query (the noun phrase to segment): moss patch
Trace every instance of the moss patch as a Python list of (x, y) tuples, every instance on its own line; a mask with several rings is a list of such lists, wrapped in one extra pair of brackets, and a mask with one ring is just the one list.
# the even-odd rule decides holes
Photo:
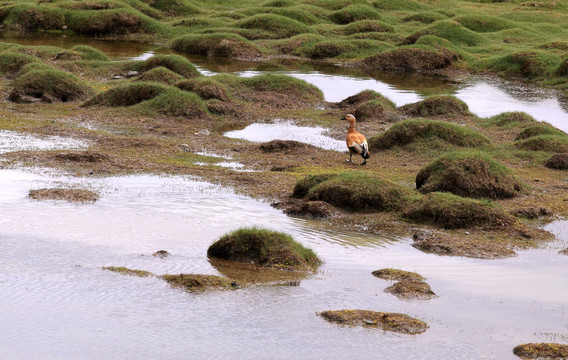
[(180, 288), (191, 291), (201, 291), (211, 289), (235, 289), (240, 286), (230, 279), (223, 277), (213, 275), (193, 274), (181, 274), (177, 275), (164, 275), (160, 277), (174, 287)]
[(523, 184), (511, 170), (492, 159), (484, 153), (469, 151), (465, 152), (456, 152), (443, 155), (420, 170), (416, 177), (416, 188), (423, 193), (436, 192), (449, 192), (464, 197), (500, 199), (498, 198), (510, 198), (520, 194), (524, 188)]
[(165, 67), (160, 66), (152, 69), (144, 73), (136, 78), (136, 81), (149, 82), (156, 82), (163, 83), (169, 85), (173, 85), (180, 81), (185, 79), (184, 77), (172, 71)]
[(336, 311), (324, 311), (317, 314), (330, 322), (333, 322), (341, 325), (356, 326), (377, 327), (383, 330), (396, 332), (406, 334), (419, 334), (425, 332), (429, 326), (426, 323), (417, 319), (404, 314), (396, 313), (388, 313), (365, 310), (340, 310)]
[(547, 123), (539, 123), (528, 127), (524, 129), (516, 136), (515, 141), (524, 140), (535, 136), (544, 135), (548, 135), (567, 136), (567, 134), (560, 130)]
[(312, 250), (304, 247), (299, 243), (293, 240), (291, 236), (284, 233), (262, 229), (254, 228), (243, 228), (225, 235), (210, 246), (207, 253), (210, 257), (242, 262), (252, 262), (268, 267), (286, 269), (304, 269), (315, 268), (321, 264), (321, 261)]
[(530, 343), (516, 346), (513, 350), (514, 354), (524, 359), (564, 359), (568, 358), (568, 345), (563, 344), (549, 343)]
[(448, 50), (434, 51), (418, 48), (405, 48), (385, 52), (365, 58), (357, 64), (364, 69), (369, 69), (385, 71), (411, 72), (424, 71), (431, 71), (433, 70), (447, 68), (458, 60), (458, 55), (454, 52)]
[(531, 116), (523, 112), (505, 112), (491, 117), (487, 120), (487, 124), (501, 127), (514, 128), (521, 126), (527, 126), (538, 122)]
[(119, 106), (131, 106), (139, 103), (143, 101), (151, 99), (167, 91), (168, 87), (162, 84), (150, 82), (137, 82), (133, 83), (123, 84), (98, 94), (83, 104), (86, 106), (99, 105), (116, 107)]
[(201, 75), (195, 66), (190, 61), (183, 57), (179, 55), (156, 55), (151, 57), (144, 62), (141, 67), (141, 71), (147, 71), (159, 67), (164, 67), (186, 78), (191, 78), (201, 76)]
[(372, 272), (373, 276), (386, 280), (391, 280), (400, 281), (407, 280), (418, 281), (422, 281), (425, 279), (420, 274), (413, 272), (406, 271), (395, 269), (390, 268), (381, 269)]
[(568, 152), (568, 136), (552, 135), (538, 135), (522, 140), (514, 142), (515, 147), (525, 150), (536, 151), (542, 151), (554, 153), (564, 153)]
[(233, 58), (239, 58), (250, 59), (262, 57), (263, 53), (253, 44), (246, 39), (236, 34), (229, 34), (218, 33), (214, 34), (196, 34), (186, 35), (176, 38), (170, 43), (170, 47), (175, 50), (183, 53), (210, 56)]
[(433, 298), (437, 296), (426, 282), (413, 280), (402, 280), (385, 289), (385, 292), (389, 293), (399, 298), (404, 299), (419, 299), (424, 300)]
[(71, 202), (83, 203), (88, 202), (95, 202), (99, 198), (98, 194), (92, 191), (81, 189), (48, 188), (30, 190), (28, 196), (29, 198), (37, 200), (63, 200)]
[(206, 100), (215, 99), (222, 101), (228, 101), (229, 99), (226, 86), (218, 82), (213, 79), (204, 77), (199, 77), (201, 78), (192, 79), (180, 82), (175, 85), (180, 89), (186, 91), (190, 91), (198, 94), (201, 98)]

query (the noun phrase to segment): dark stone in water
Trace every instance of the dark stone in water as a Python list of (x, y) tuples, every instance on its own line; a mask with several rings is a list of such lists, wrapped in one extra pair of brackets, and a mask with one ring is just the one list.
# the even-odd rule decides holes
[(156, 251), (153, 255), (155, 257), (164, 258), (169, 256), (171, 254), (165, 250), (158, 250), (160, 251)]

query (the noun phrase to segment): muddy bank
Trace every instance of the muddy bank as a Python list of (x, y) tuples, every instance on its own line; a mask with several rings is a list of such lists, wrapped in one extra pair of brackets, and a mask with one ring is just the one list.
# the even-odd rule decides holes
[(327, 311), (319, 312), (318, 315), (330, 322), (333, 322), (342, 325), (372, 327), (377, 327), (383, 330), (413, 335), (422, 333), (426, 331), (428, 327), (426, 323), (417, 319), (404, 314), (396, 313), (388, 313), (364, 310), (341, 310), (337, 311)]

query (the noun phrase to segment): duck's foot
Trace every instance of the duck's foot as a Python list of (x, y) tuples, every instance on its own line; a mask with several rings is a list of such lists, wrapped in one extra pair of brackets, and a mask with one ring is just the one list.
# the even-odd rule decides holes
[(364, 162), (359, 165), (363, 166), (367, 164), (367, 163), (365, 160)]
[(349, 160), (346, 159), (345, 161), (350, 163), (351, 162), (353, 161), (349, 159)]

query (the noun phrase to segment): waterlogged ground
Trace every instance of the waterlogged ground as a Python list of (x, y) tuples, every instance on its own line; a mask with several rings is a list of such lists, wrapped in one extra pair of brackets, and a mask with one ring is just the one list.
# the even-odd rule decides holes
[[(185, 177), (135, 176), (89, 179), (77, 179), (34, 171), (2, 170), (0, 174), (0, 251), (3, 255), (0, 264), (1, 348), (6, 359), (66, 359), (87, 358), (95, 354), (97, 358), (182, 359), (190, 352), (193, 358), (283, 358), (374, 358), (405, 359), (419, 357), (425, 359), (515, 359), (511, 348), (523, 342), (564, 342), (568, 320), (568, 288), (564, 285), (568, 272), (568, 258), (556, 252), (568, 244), (565, 221), (549, 226), (561, 239), (544, 249), (521, 252), (517, 258), (487, 261), (425, 254), (410, 246), (411, 239), (390, 239), (332, 230), (325, 223), (288, 217), (266, 204), (234, 194), (229, 190)], [(160, 279), (129, 277), (102, 270), (104, 266), (124, 266), (160, 274), (196, 273), (219, 274), (206, 258), (206, 248), (221, 235), (242, 226), (267, 225), (274, 229), (290, 233), (299, 241), (315, 250), (325, 262), (319, 273), (295, 286), (260, 286), (226, 292), (190, 293), (170, 288)], [(345, 308), (406, 313), (427, 322), (431, 326), (423, 335), (409, 336), (369, 329), (338, 327), (316, 316), (315, 312)], [(373, 277), (370, 272), (387, 266), (417, 272), (425, 276), (439, 298), (426, 301), (406, 302), (382, 291), (392, 283)], [(101, 193), (101, 199), (92, 205), (50, 201), (40, 202), (26, 198), (29, 189), (54, 186), (60, 184), (84, 187)], [(161, 248), (173, 254), (164, 260), (150, 255)]]

